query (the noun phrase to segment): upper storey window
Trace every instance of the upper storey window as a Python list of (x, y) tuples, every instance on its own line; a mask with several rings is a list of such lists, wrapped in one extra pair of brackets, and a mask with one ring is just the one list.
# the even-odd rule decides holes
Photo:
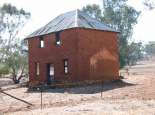
[(61, 45), (60, 34), (60, 32), (56, 32), (55, 36), (56, 34), (55, 43), (55, 44), (59, 46)]
[(61, 41), (59, 40), (57, 40), (56, 43), (56, 45), (61, 45)]
[(40, 39), (39, 47), (41, 48), (45, 48), (43, 47), (45, 46), (43, 36), (41, 36)]

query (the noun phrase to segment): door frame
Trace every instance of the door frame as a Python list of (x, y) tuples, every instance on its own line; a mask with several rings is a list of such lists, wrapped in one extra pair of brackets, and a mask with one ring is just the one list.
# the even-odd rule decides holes
[[(55, 74), (54, 70), (55, 72), (54, 68), (54, 64), (52, 63), (46, 63), (46, 72), (47, 84), (50, 85), (54, 80), (54, 74), (55, 76), (54, 72)], [(53, 73), (49, 73), (52, 72), (51, 69), (53, 69)], [(50, 75), (51, 74), (53, 75)]]

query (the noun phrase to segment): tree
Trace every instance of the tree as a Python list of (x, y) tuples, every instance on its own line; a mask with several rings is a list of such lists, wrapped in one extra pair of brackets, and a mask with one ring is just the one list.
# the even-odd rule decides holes
[(12, 79), (14, 82), (15, 83), (19, 83), (22, 77), (26, 77), (27, 75), (28, 64), (26, 63), (28, 63), (27, 60), (27, 56), (26, 52), (24, 52), (20, 49), (22, 49), (21, 46), (22, 45), (18, 45), (14, 47), (14, 51), (13, 52), (11, 51), (10, 50), (9, 55), (7, 59), (6, 60), (5, 64), (8, 65), (9, 69), (9, 71), (12, 75)]
[[(7, 53), (8, 51), (13, 49), (12, 45), (13, 46), (16, 45), (17, 41), (19, 41), (19, 38), (17, 36), (19, 32), (26, 22), (30, 17), (30, 13), (25, 12), (23, 9), (18, 10), (15, 6), (13, 6), (10, 4), (5, 4), (1, 7), (0, 8), (0, 42), (1, 40), (0, 47), (5, 49), (2, 49), (4, 50), (2, 51)], [(4, 55), (5, 54), (1, 53), (0, 58), (1, 60), (0, 61), (2, 61), (4, 57)]]
[(138, 43), (134, 42), (131, 42), (128, 46), (127, 50), (128, 48), (127, 53), (127, 63), (128, 65), (132, 65), (136, 64), (136, 62), (144, 57), (144, 50), (142, 42), (136, 42)]
[(102, 17), (101, 13), (101, 9), (100, 9), (99, 5), (93, 4), (92, 5), (88, 5), (84, 7), (83, 8), (82, 10), (92, 17), (97, 19), (101, 21)]
[(145, 51), (147, 55), (151, 56), (155, 56), (155, 41), (150, 41), (149, 43), (145, 45)]
[[(27, 62), (26, 56), (27, 58), (26, 54), (23, 54), (22, 51), (22, 46), (21, 41), (18, 35), (19, 32), (23, 27), (27, 21), (30, 17), (30, 13), (27, 12), (22, 9), (18, 10), (15, 6), (13, 6), (10, 4), (5, 4), (1, 7), (0, 8), (0, 65), (3, 65), (1, 69), (0, 67), (0, 71), (4, 68), (11, 73), (14, 83), (19, 83), (19, 80), (24, 76), (23, 74), (25, 74), (25, 69), (27, 65), (26, 60)], [(1, 72), (1, 74), (5, 74), (3, 73)], [(20, 72), (21, 74), (19, 74)]]
[[(123, 67), (126, 63), (127, 65), (127, 57), (126, 50), (127, 52), (128, 41), (131, 37), (132, 35), (133, 27), (137, 22), (138, 17), (140, 13), (133, 8), (127, 5), (126, 2), (128, 0), (104, 0), (104, 6), (103, 13), (96, 14), (95, 19), (97, 16), (97, 20), (100, 16), (100, 19), (99, 20), (106, 23), (109, 26), (119, 31), (120, 31), (119, 40), (119, 47), (120, 57), (119, 55), (120, 63), (120, 67)], [(88, 5), (82, 9), (85, 12), (89, 15), (93, 17), (94, 17), (94, 13), (101, 10), (99, 6), (97, 4), (94, 11), (94, 7), (95, 5)], [(90, 8), (91, 6), (92, 8)]]

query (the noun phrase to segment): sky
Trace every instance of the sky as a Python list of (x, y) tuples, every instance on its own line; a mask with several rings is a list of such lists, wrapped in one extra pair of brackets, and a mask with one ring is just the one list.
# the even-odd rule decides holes
[[(31, 14), (31, 18), (27, 23), (23, 29), (21, 30), (20, 35), (23, 38), (30, 34), (39, 28), (43, 26), (53, 19), (54, 18), (59, 15), (66, 12), (77, 9), (80, 9), (88, 4), (94, 4), (92, 3), (99, 4), (102, 8), (102, 0), (0, 0), (0, 4), (1, 6), (5, 3), (10, 3), (18, 8), (22, 8), (26, 11), (30, 12)], [(136, 41), (148, 42), (149, 41), (155, 41), (155, 10), (148, 11), (143, 5), (142, 2), (142, 0), (129, 0), (128, 3), (128, 4), (136, 9), (136, 10), (141, 11), (142, 11), (140, 16), (138, 20), (138, 25), (137, 23), (134, 27), (133, 34), (132, 38)]]

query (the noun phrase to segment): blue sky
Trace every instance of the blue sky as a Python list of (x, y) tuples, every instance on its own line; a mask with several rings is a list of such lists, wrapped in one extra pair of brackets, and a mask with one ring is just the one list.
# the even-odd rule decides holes
[[(95, 3), (100, 5), (101, 7), (102, 5), (102, 0), (0, 0), (0, 5), (4, 4), (5, 3), (10, 3), (18, 8), (22, 8), (25, 10), (30, 12), (31, 14), (31, 18), (21, 32), (20, 35), (23, 38), (50, 21), (55, 17), (60, 14), (71, 10), (80, 9), (84, 6), (88, 4), (92, 4)], [(151, 41), (155, 41), (155, 18), (155, 10), (149, 11), (143, 6), (142, 1), (144, 0), (129, 0), (128, 3), (130, 5), (140, 11), (141, 10), (142, 12), (138, 20), (138, 24), (135, 26), (134, 27), (133, 39), (135, 39), (135, 41), (142, 41), (146, 42)]]

